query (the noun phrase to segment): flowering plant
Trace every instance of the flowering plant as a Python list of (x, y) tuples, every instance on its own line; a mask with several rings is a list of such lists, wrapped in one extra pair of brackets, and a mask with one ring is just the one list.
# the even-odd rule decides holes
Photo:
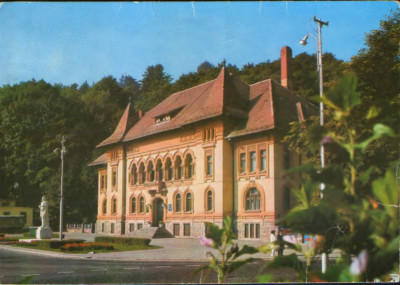
[(223, 228), (221, 229), (216, 225), (212, 223), (205, 223), (209, 230), (204, 238), (204, 236), (199, 237), (201, 245), (217, 250), (220, 256), (216, 256), (209, 250), (206, 255), (210, 257), (210, 264), (202, 266), (197, 270), (198, 272), (204, 269), (212, 269), (217, 273), (218, 279), (218, 283), (223, 283), (227, 275), (243, 265), (258, 260), (250, 257), (245, 259), (237, 260), (237, 258), (245, 254), (253, 254), (259, 251), (255, 248), (245, 245), (239, 250), (239, 247), (237, 243), (233, 243), (233, 239), (237, 237), (233, 231), (231, 218), (228, 215), (223, 222)]

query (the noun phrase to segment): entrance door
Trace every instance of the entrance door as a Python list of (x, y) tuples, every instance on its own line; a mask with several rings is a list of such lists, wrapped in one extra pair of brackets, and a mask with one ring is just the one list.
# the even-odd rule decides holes
[(163, 200), (159, 198), (157, 199), (155, 199), (153, 203), (153, 226), (158, 226), (160, 222), (163, 222), (163, 215), (164, 213)]

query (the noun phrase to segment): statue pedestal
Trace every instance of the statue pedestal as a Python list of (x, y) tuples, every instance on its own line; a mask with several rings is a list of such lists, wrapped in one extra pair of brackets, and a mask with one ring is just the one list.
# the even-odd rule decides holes
[(39, 227), (36, 232), (36, 238), (39, 239), (51, 239), (52, 237), (52, 231), (50, 227)]

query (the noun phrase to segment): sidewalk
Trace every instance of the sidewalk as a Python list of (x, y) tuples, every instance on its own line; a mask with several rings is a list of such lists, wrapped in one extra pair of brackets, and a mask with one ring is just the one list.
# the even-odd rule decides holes
[[(30, 249), (8, 246), (0, 246), (0, 248), (28, 253), (29, 254), (37, 254), (55, 257), (85, 259), (89, 258), (95, 260), (108, 260), (131, 261), (208, 261), (209, 259), (206, 254), (209, 251), (213, 252), (215, 256), (219, 256), (216, 250), (200, 245), (199, 239), (193, 238), (163, 238), (161, 239), (152, 239), (150, 245), (159, 246), (163, 248), (157, 249), (134, 251), (116, 252), (92, 254), (70, 254), (53, 252)], [(94, 234), (79, 233), (65, 233), (65, 239), (84, 239), (88, 241), (93, 241), (95, 236)], [(264, 241), (254, 240), (238, 240), (239, 248), (245, 244), (256, 247), (263, 245)], [(251, 255), (253, 258), (271, 259), (270, 254), (259, 253)], [(286, 248), (283, 255), (288, 255), (295, 252), (292, 250)], [(338, 253), (337, 252), (331, 255), (333, 257), (337, 257)], [(245, 255), (242, 258), (250, 257), (250, 255)]]

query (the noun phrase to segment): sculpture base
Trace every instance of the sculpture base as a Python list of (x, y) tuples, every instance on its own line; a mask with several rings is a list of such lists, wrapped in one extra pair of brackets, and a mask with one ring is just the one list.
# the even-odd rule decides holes
[(52, 237), (52, 231), (50, 227), (39, 227), (36, 232), (36, 239), (51, 239)]

